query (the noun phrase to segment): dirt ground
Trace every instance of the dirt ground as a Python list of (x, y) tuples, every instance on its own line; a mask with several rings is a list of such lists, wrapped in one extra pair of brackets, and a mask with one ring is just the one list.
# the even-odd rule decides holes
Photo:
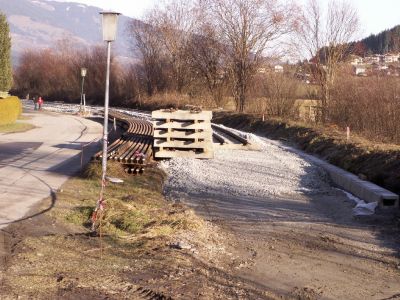
[[(56, 213), (39, 213), (51, 204), (48, 199), (30, 213), (38, 215), (16, 223), (1, 231), (0, 238), (1, 270), (0, 299), (341, 299), (400, 299), (399, 219), (385, 215), (354, 220), (350, 215), (351, 203), (342, 202), (343, 208), (335, 209), (335, 201), (342, 198), (341, 192), (329, 195), (314, 195), (315, 199), (279, 199), (281, 204), (269, 203), (271, 209), (267, 211), (261, 207), (255, 212), (251, 199), (214, 198), (204, 195), (181, 199), (189, 204), (196, 202), (195, 210), (209, 222), (202, 223), (193, 230), (182, 230), (173, 234), (153, 236), (143, 233), (131, 240), (122, 240), (106, 234), (102, 239), (91, 236), (87, 228), (67, 222)], [(168, 208), (168, 214), (187, 212), (192, 220), (197, 219), (184, 205), (177, 203)], [(61, 197), (52, 210), (71, 208)], [(183, 249), (173, 246), (177, 241), (183, 241)], [(298, 205), (298, 209), (290, 213), (290, 209)], [(303, 207), (304, 203), (310, 204), (308, 208)]]
[[(229, 244), (236, 245), (236, 238), (228, 232), (223, 231), (217, 226), (204, 221), (192, 213), (184, 204), (167, 202), (161, 194), (162, 177), (159, 171), (148, 171), (145, 175), (136, 177), (124, 177), (126, 184), (123, 188), (116, 186), (108, 186), (106, 190), (109, 201), (102, 237), (92, 235), (88, 227), (87, 221), (95, 202), (92, 196), (99, 187), (98, 182), (78, 177), (70, 180), (56, 193), (56, 199), (47, 199), (31, 210), (27, 217), (11, 225), (0, 231), (0, 299), (272, 299), (279, 297), (273, 293), (256, 287), (252, 283), (232, 275), (232, 269), (240, 262), (229, 250)], [(125, 216), (122, 210), (129, 210), (128, 216), (135, 216), (131, 220)]]
[(232, 275), (251, 282), (256, 288), (285, 297), (300, 299), (400, 299), (400, 264), (399, 253), (400, 249), (399, 218), (392, 215), (383, 214), (372, 217), (352, 218), (351, 213), (352, 204), (344, 199), (340, 191), (325, 195), (317, 195), (307, 198), (270, 200), (263, 204), (253, 205), (261, 199), (248, 198), (216, 197), (204, 195), (189, 195), (184, 201), (190, 205), (195, 203), (195, 210), (206, 219), (215, 223), (235, 236), (236, 240), (233, 246), (233, 256), (240, 257), (240, 262), (234, 263)]
[(343, 191), (334, 188), (321, 170), (298, 157), (291, 152), (265, 141), (262, 151), (230, 150), (215, 151), (214, 160), (185, 162), (177, 159), (164, 163), (166, 171), (170, 176), (165, 186), (166, 196), (181, 201), (188, 205), (199, 215), (235, 237), (227, 242), (233, 258), (231, 263), (232, 275), (252, 284), (256, 288), (274, 294), (302, 299), (400, 299), (400, 216), (399, 212), (377, 210), (375, 215), (354, 217), (352, 209), (355, 205)]
[[(239, 299), (251, 299), (266, 298), (265, 293), (244, 283), (222, 267), (223, 262), (203, 257), (189, 250), (180, 250), (168, 247), (168, 240), (160, 240), (140, 241), (135, 245), (116, 246), (104, 237), (101, 254), (99, 237), (90, 237), (87, 233), (68, 228), (45, 215), (41, 215), (9, 227), (1, 232), (3, 251), (0, 288), (0, 299)], [(211, 243), (201, 246), (197, 240), (195, 251), (208, 252)]]

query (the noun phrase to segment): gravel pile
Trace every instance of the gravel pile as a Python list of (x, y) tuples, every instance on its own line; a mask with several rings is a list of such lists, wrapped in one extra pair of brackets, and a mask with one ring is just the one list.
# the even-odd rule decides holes
[(266, 139), (252, 135), (251, 140), (260, 144), (262, 151), (230, 150), (216, 150), (214, 159), (206, 160), (175, 158), (161, 163), (162, 168), (170, 175), (165, 187), (166, 192), (171, 196), (176, 193), (200, 194), (206, 193), (242, 196), (266, 197), (273, 196), (285, 196), (299, 194), (308, 194), (323, 193), (330, 189), (326, 175), (322, 169), (309, 163), (291, 151), (270, 142)]

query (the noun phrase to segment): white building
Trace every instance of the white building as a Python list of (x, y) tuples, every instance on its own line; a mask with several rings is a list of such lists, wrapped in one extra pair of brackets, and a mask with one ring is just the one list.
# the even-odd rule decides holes
[(354, 57), (353, 57), (350, 63), (352, 65), (358, 65), (363, 63), (363, 59), (361, 57), (357, 56), (356, 56)]
[(371, 64), (375, 63), (379, 63), (381, 61), (381, 57), (383, 56), (379, 55), (375, 54), (377, 55), (368, 56), (364, 58), (364, 63)]
[(366, 74), (366, 69), (365, 67), (357, 66), (358, 67), (354, 67), (354, 74), (357, 76), (365, 76)]
[(400, 55), (398, 54), (386, 54), (384, 57), (384, 62), (387, 63), (392, 63), (397, 62), (399, 61), (399, 57)]
[(274, 70), (276, 73), (282, 73), (283, 71), (283, 66), (279, 65), (275, 65)]
[(262, 67), (260, 68), (258, 68), (257, 71), (259, 73), (266, 73), (266, 68)]

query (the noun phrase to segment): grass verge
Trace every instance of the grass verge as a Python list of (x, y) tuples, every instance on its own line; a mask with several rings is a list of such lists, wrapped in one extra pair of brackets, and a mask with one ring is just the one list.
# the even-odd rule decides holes
[(205, 223), (182, 205), (165, 201), (161, 193), (165, 174), (157, 169), (150, 169), (142, 176), (131, 176), (124, 173), (120, 165), (110, 162), (108, 170), (109, 175), (124, 179), (124, 184), (108, 184), (105, 190), (106, 210), (102, 224), (102, 238), (91, 236), (89, 219), (97, 200), (100, 189), (100, 166), (92, 163), (80, 177), (70, 179), (58, 192), (53, 207), (49, 210), (52, 200), (48, 199), (30, 213), (39, 215), (6, 228), (15, 238), (10, 244), (11, 251), (3, 285), (0, 284), (0, 299), (26, 298), (45, 299), (63, 298), (74, 299), (119, 299), (123, 298), (136, 299), (144, 285), (150, 287), (154, 294), (162, 296), (162, 292), (168, 292), (167, 288), (163, 289), (160, 283), (169, 281), (169, 274), (175, 274), (181, 268), (193, 269), (193, 257), (178, 251), (170, 246), (182, 233), (193, 232), (202, 232)]
[(25, 132), (35, 128), (35, 126), (28, 123), (18, 122), (16, 123), (4, 125), (0, 125), (0, 133), (12, 133)]

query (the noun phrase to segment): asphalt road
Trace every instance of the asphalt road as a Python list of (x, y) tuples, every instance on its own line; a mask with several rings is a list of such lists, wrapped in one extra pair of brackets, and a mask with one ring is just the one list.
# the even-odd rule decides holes
[[(27, 215), (31, 207), (48, 196), (52, 196), (52, 203), (56, 201), (56, 191), (70, 176), (79, 171), (81, 164), (81, 152), (82, 146), (97, 140), (101, 137), (102, 127), (99, 123), (75, 116), (44, 112), (30, 112), (23, 114), (31, 119), (25, 121), (38, 127), (24, 133), (0, 134), (0, 229), (10, 224), (31, 216)], [(84, 149), (84, 161), (88, 161), (98, 145), (94, 142)]]

